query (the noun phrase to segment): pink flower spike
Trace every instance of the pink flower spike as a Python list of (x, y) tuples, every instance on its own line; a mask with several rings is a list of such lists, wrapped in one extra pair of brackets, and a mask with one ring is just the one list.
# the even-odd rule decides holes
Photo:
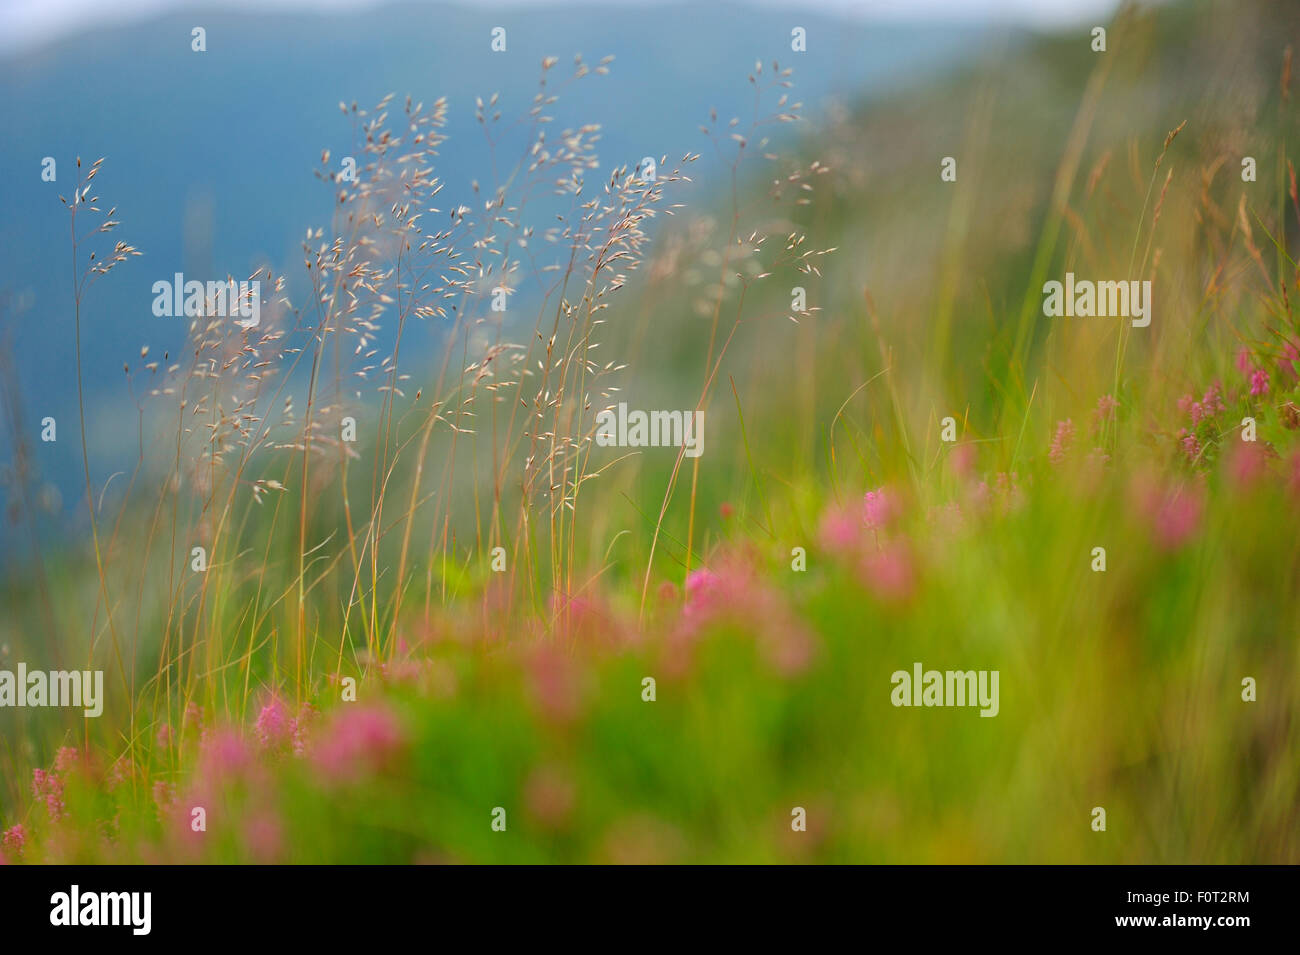
[(826, 551), (840, 555), (852, 553), (859, 544), (861, 528), (861, 521), (849, 509), (831, 504), (827, 507), (821, 516), (819, 528), (819, 542)]
[(1249, 351), (1247, 347), (1243, 345), (1239, 349), (1236, 355), (1235, 362), (1237, 368), (1244, 376), (1249, 374), (1251, 364)]
[(1199, 526), (1202, 510), (1201, 502), (1199, 496), (1187, 490), (1166, 495), (1154, 518), (1154, 529), (1157, 542), (1163, 549), (1171, 551), (1180, 548), (1191, 538)]
[(255, 724), (255, 730), (263, 748), (274, 748), (289, 740), (291, 732), (285, 708), (282, 702), (274, 696), (261, 710)]
[(328, 731), (324, 733), (313, 754), (316, 767), (327, 779), (337, 782), (354, 780), (379, 768), (401, 749), (405, 742), (405, 735), (395, 716), (386, 707), (351, 704), (338, 713)]
[(1072, 419), (1065, 419), (1057, 423), (1056, 431), (1049, 450), (1049, 460), (1052, 465), (1057, 466), (1063, 462), (1073, 440), (1074, 430)]
[(863, 504), (863, 520), (867, 527), (876, 530), (882, 529), (888, 525), (896, 515), (897, 509), (892, 493), (887, 493), (885, 488), (881, 487), (874, 491), (869, 491), (864, 495)]
[(0, 836), (0, 847), (6, 854), (10, 854), (17, 858), (21, 858), (26, 841), (26, 834), (22, 824), (16, 824)]

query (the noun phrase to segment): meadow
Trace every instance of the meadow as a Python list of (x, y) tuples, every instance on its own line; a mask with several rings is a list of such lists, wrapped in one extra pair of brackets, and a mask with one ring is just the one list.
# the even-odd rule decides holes
[[(699, 152), (615, 165), (599, 157), (600, 132), (564, 107), (574, 84), (600, 83), (617, 62), (547, 58), (534, 90), (485, 90), (474, 111), (492, 161), (468, 191), (438, 178), (450, 105), (427, 94), (338, 107), (355, 143), (355, 180), (328, 150), (320, 160), (326, 222), (304, 228), (299, 297), (271, 270), (231, 279), (261, 283), (260, 319), (250, 328), (207, 297), (181, 353), (142, 347), (121, 378), (138, 409), (131, 473), (95, 474), (85, 453), (84, 535), (60, 547), (32, 534), (26, 569), (4, 581), (2, 668), (103, 670), (104, 710), (0, 710), (0, 856), (5, 862), (726, 863), (1240, 863), (1300, 861), (1300, 680), (1297, 517), (1300, 512), (1300, 269), (1289, 251), (1300, 234), (1291, 46), (1300, 17), (1280, 4), (1197, 1), (1118, 13), (1104, 39), (1076, 29), (989, 53), (954, 74), (804, 119), (796, 52), (735, 79), (753, 92), (753, 112), (733, 119), (701, 103)], [(80, 372), (82, 325), (95, 321), (96, 289), (147, 263), (113, 209), (111, 158), (85, 157), (55, 214), (70, 232), (76, 309), (61, 333)], [(1144, 288), (1149, 316), (1050, 314), (1044, 293), (1068, 275)], [(27, 534), (41, 441), (10, 399), (9, 535)], [(703, 443), (635, 441), (606, 429), (618, 407), (698, 413)], [(676, 198), (688, 178), (716, 183), (701, 206)], [(982, 675), (929, 694), (927, 672)], [(59, 440), (87, 441), (85, 400), (79, 422), (59, 421)]]

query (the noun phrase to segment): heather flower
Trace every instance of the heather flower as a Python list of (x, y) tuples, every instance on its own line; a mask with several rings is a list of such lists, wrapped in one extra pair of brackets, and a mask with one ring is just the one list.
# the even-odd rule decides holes
[[(692, 572), (687, 581), (687, 603), (680, 626), (673, 635), (668, 664), (673, 671), (682, 672), (688, 660), (690, 648), (708, 624), (718, 620), (727, 620), (742, 625), (745, 631), (753, 634), (759, 651), (766, 663), (781, 676), (791, 676), (805, 669), (814, 654), (815, 640), (800, 624), (777, 592), (760, 582), (751, 563), (741, 557), (731, 556), (715, 562), (716, 570), (702, 569)], [(861, 534), (860, 520), (855, 530)]]
[(17, 824), (4, 832), (0, 839), (0, 849), (5, 854), (18, 858), (22, 856), (26, 841), (26, 834), (22, 824)]
[(707, 568), (699, 568), (687, 575), (685, 583), (686, 609), (688, 613), (708, 608), (714, 604), (722, 586), (721, 578), (715, 573)]
[(1088, 454), (1086, 462), (1088, 468), (1094, 472), (1102, 472), (1111, 462), (1111, 456), (1109, 452), (1103, 448), (1099, 447), (1093, 447)]
[(686, 597), (685, 616), (690, 617), (710, 616), (727, 612), (745, 613), (760, 605), (769, 598), (768, 592), (760, 586), (752, 567), (741, 560), (733, 558), (716, 563), (717, 570), (699, 568), (688, 575), (685, 585)]
[(45, 802), (47, 811), (52, 821), (57, 821), (63, 817), (66, 808), (63, 798), (62, 786), (60, 785), (58, 789), (48, 792), (45, 797)]
[(199, 761), (201, 778), (208, 782), (215, 783), (227, 777), (238, 776), (252, 765), (251, 755), (240, 736), (231, 730), (218, 730), (207, 736), (201, 745)]
[(255, 731), (261, 744), (264, 749), (276, 748), (288, 740), (290, 732), (285, 707), (278, 698), (273, 697), (261, 710), (255, 723)]
[(1262, 368), (1258, 368), (1250, 375), (1250, 396), (1257, 397), (1267, 394), (1269, 387), (1269, 377), (1267, 371)]
[(1150, 525), (1156, 543), (1162, 550), (1173, 551), (1184, 545), (1199, 528), (1203, 509), (1203, 489), (1197, 484), (1182, 486), (1164, 486), (1155, 474), (1143, 473), (1135, 477), (1131, 502), (1135, 513), (1140, 520)]
[(826, 508), (821, 517), (819, 525), (819, 541), (823, 549), (830, 553), (843, 555), (851, 553), (859, 546), (861, 531), (861, 519), (849, 509), (836, 505), (831, 505)]
[(1249, 349), (1244, 345), (1239, 348), (1235, 358), (1235, 364), (1239, 371), (1244, 375), (1249, 375), (1251, 363)]
[(1014, 472), (1001, 472), (996, 476), (995, 485), (995, 491), (998, 498), (1001, 510), (1004, 514), (1016, 509), (1023, 503), (1023, 495), (1018, 482), (1018, 474)]
[(914, 563), (906, 547), (901, 544), (894, 544), (866, 557), (863, 566), (863, 577), (868, 587), (879, 599), (889, 602), (901, 602), (910, 597), (915, 588), (915, 574)]
[(268, 864), (277, 860), (283, 849), (282, 827), (278, 818), (271, 810), (260, 809), (252, 812), (243, 822), (242, 831), (245, 843), (254, 861), (261, 864)]
[(350, 704), (337, 713), (328, 729), (317, 743), (312, 755), (313, 762), (322, 775), (333, 781), (352, 781), (381, 767), (405, 745), (405, 735), (395, 716), (386, 708), (376, 705)]
[(65, 746), (58, 749), (56, 753), (54, 764), (54, 772), (65, 773), (76, 765), (79, 757), (78, 751), (74, 748)]
[(37, 768), (33, 770), (33, 795), (38, 799), (43, 799), (50, 817), (52, 821), (56, 821), (62, 817), (65, 808), (63, 798), (64, 787), (62, 778), (54, 772), (48, 772)]
[(1155, 514), (1154, 527), (1157, 541), (1165, 550), (1173, 550), (1182, 546), (1194, 533), (1199, 525), (1202, 508), (1199, 497), (1188, 491), (1167, 495)]
[(1221, 386), (1215, 382), (1206, 391), (1202, 399), (1201, 406), (1206, 417), (1218, 414), (1225, 410), (1225, 404), (1221, 394)]
[(1278, 371), (1293, 383), (1300, 379), (1300, 375), (1297, 371), (1295, 363), (1300, 360), (1300, 348), (1290, 342), (1286, 342), (1283, 347), (1282, 355), (1278, 360), (1277, 365)]
[(124, 756), (114, 761), (107, 774), (107, 788), (111, 791), (115, 790), (125, 779), (129, 763)]
[(1055, 466), (1060, 465), (1064, 460), (1072, 442), (1074, 434), (1074, 427), (1071, 419), (1066, 419), (1058, 422), (1048, 455), (1050, 463)]
[(1180, 445), (1186, 458), (1189, 463), (1195, 463), (1199, 457), (1201, 452), (1201, 446), (1195, 434), (1185, 429), (1180, 429), (1178, 436)]
[(950, 464), (955, 475), (960, 478), (965, 479), (972, 475), (975, 464), (976, 451), (974, 445), (969, 443), (954, 446), (948, 457)]
[(306, 752), (309, 726), (315, 719), (318, 714), (315, 707), (312, 703), (308, 702), (302, 705), (298, 717), (289, 720), (289, 733), (291, 741), (291, 747), (294, 755), (301, 756)]
[(862, 514), (863, 521), (868, 528), (875, 530), (884, 529), (897, 515), (897, 506), (893, 493), (888, 493), (883, 487), (873, 491), (869, 491), (864, 494)]
[(1266, 453), (1253, 442), (1239, 442), (1229, 460), (1229, 474), (1235, 485), (1242, 489), (1247, 489), (1255, 485), (1264, 473), (1266, 465)]
[(175, 791), (172, 785), (164, 781), (159, 780), (154, 783), (152, 789), (152, 797), (161, 815), (165, 814), (175, 801)]

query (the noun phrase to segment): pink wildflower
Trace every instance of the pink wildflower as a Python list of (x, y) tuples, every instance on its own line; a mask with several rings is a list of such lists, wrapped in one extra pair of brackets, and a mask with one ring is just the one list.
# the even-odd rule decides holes
[(1220, 384), (1216, 383), (1210, 386), (1206, 391), (1202, 399), (1201, 406), (1206, 417), (1216, 415), (1225, 410), (1225, 404), (1221, 394)]
[(687, 612), (696, 611), (710, 607), (715, 603), (721, 589), (721, 578), (715, 573), (707, 568), (698, 568), (687, 576), (685, 583), (686, 605)]
[(291, 740), (291, 747), (295, 756), (302, 756), (306, 752), (308, 739), (308, 731), (311, 724), (316, 718), (318, 714), (315, 707), (312, 703), (308, 702), (303, 704), (297, 717), (289, 721), (289, 733)]
[(337, 713), (327, 732), (323, 734), (313, 753), (314, 764), (323, 775), (334, 781), (350, 781), (358, 778), (366, 772), (378, 770), (401, 749), (405, 742), (405, 735), (395, 716), (385, 707), (352, 704)]
[(25, 830), (22, 824), (16, 824), (0, 836), (0, 849), (16, 858), (21, 858), (26, 842)]
[(884, 529), (897, 515), (897, 506), (893, 495), (881, 487), (874, 491), (868, 491), (864, 496), (862, 513), (864, 522), (867, 527), (874, 530)]
[(74, 748), (65, 746), (58, 749), (55, 756), (54, 767), (54, 772), (65, 773), (75, 766), (79, 758), (79, 752)]
[(1074, 427), (1071, 419), (1059, 421), (1049, 451), (1049, 462), (1055, 466), (1060, 465), (1064, 460), (1072, 442), (1074, 434)]
[(25, 830), (22, 824), (16, 824), (0, 836), (0, 864), (7, 863), (7, 855), (19, 860), (22, 856), (26, 840)]
[(902, 602), (912, 595), (915, 587), (915, 573), (913, 560), (904, 545), (892, 545), (876, 553), (868, 555), (864, 562), (863, 568), (866, 584), (879, 599), (890, 602)]
[(56, 821), (61, 818), (64, 812), (63, 789), (63, 780), (54, 772), (46, 772), (38, 768), (33, 770), (33, 795), (39, 799), (43, 798), (48, 812), (52, 820)]
[(231, 730), (222, 730), (213, 733), (206, 737), (200, 748), (200, 776), (207, 782), (214, 783), (230, 776), (238, 776), (251, 766), (252, 761), (250, 753), (239, 735)]
[(165, 781), (159, 780), (154, 783), (152, 789), (152, 796), (156, 806), (161, 814), (165, 814), (172, 805), (175, 799), (174, 787)]
[(107, 784), (109, 791), (113, 791), (125, 780), (129, 763), (124, 757), (115, 760), (109, 769), (107, 776)]
[(1252, 442), (1236, 442), (1238, 446), (1229, 459), (1229, 474), (1235, 485), (1244, 490), (1254, 486), (1264, 474), (1267, 460), (1265, 452)]
[(959, 477), (965, 479), (972, 475), (975, 463), (975, 446), (969, 443), (954, 446), (949, 456), (949, 461), (954, 473)]
[(991, 493), (986, 483), (981, 482), (982, 493), (977, 496), (977, 503), (985, 507), (995, 498), (998, 505), (999, 512), (1004, 515), (1018, 508), (1023, 503), (1023, 495), (1018, 483), (1018, 473), (999, 472), (996, 476), (994, 488)]
[(819, 527), (819, 540), (822, 547), (829, 553), (841, 555), (854, 552), (860, 541), (861, 525), (860, 519), (849, 510), (841, 506), (829, 505), (822, 515)]
[(256, 810), (248, 816), (242, 827), (245, 843), (253, 859), (260, 864), (268, 864), (277, 860), (283, 849), (282, 827), (278, 818), (271, 810)]
[(1269, 387), (1269, 377), (1267, 371), (1262, 368), (1258, 368), (1252, 374), (1250, 378), (1250, 396), (1255, 397), (1267, 394)]
[(273, 697), (261, 710), (255, 724), (255, 731), (261, 744), (264, 749), (276, 748), (288, 740), (290, 731), (284, 705), (277, 697)]
[(1235, 358), (1235, 364), (1239, 371), (1244, 375), (1249, 374), (1251, 362), (1249, 349), (1244, 345), (1239, 348)]
[(1167, 495), (1154, 517), (1154, 528), (1158, 542), (1165, 550), (1173, 550), (1182, 546), (1195, 532), (1199, 524), (1202, 510), (1200, 497), (1188, 490)]
[(1277, 362), (1278, 371), (1293, 383), (1300, 379), (1300, 375), (1297, 371), (1295, 363), (1300, 360), (1300, 351), (1295, 344), (1288, 342), (1283, 345), (1282, 357)]

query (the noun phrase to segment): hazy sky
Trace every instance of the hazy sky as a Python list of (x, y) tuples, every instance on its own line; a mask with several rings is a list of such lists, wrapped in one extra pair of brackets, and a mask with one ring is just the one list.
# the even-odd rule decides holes
[[(0, 49), (14, 49), (42, 43), (67, 33), (105, 22), (120, 23), (189, 8), (209, 10), (239, 8), (267, 11), (274, 9), (343, 10), (382, 5), (386, 0), (0, 0)], [(993, 20), (1046, 28), (1108, 17), (1117, 5), (1116, 0), (732, 0), (737, 3), (792, 8), (804, 8), (862, 18), (927, 20)], [(467, 4), (479, 8), (566, 5), (566, 0), (466, 0)], [(660, 6), (659, 0), (598, 0), (602, 4)], [(589, 3), (597, 0), (574, 0)]]

